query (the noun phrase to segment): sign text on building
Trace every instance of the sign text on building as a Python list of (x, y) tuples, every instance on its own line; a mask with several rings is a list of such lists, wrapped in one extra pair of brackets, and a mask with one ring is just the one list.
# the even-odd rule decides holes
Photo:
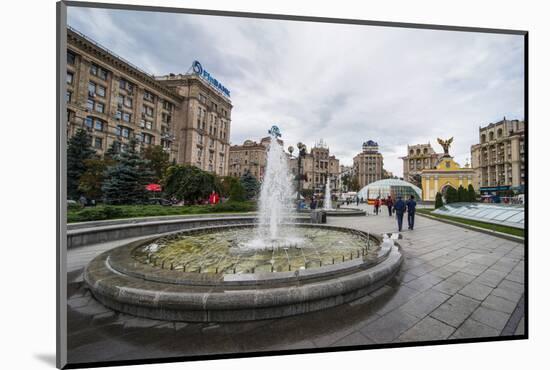
[(218, 81), (208, 73), (208, 71), (204, 69), (199, 61), (195, 60), (193, 63), (192, 67), (194, 72), (200, 76), (217, 89), (228, 97), (230, 97), (230, 91)]

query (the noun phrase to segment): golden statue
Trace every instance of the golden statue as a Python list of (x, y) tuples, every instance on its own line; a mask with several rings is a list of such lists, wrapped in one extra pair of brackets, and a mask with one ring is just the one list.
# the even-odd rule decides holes
[(449, 156), (449, 147), (453, 140), (453, 137), (451, 137), (451, 138), (447, 140), (443, 140), (439, 138), (437, 138), (438, 142), (442, 147), (444, 150), (444, 156)]

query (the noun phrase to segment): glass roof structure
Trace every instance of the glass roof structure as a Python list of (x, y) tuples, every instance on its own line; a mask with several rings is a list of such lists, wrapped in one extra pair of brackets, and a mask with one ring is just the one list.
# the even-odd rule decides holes
[(406, 181), (397, 179), (384, 179), (369, 184), (361, 189), (357, 194), (358, 197), (365, 199), (385, 198), (390, 194), (394, 199), (400, 196), (404, 199), (408, 198), (413, 194), (417, 200), (422, 200), (422, 192), (420, 188)]
[(493, 204), (477, 203), (451, 203), (453, 204), (448, 204), (434, 211), (432, 213), (443, 215), (473, 220), (524, 229), (524, 205), (518, 205)]

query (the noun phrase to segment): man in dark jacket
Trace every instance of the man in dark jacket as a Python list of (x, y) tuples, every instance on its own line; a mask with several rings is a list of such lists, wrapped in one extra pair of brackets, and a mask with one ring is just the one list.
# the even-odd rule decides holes
[(404, 201), (402, 200), (401, 196), (398, 196), (393, 208), (394, 208), (397, 220), (398, 226), (398, 231), (401, 232), (402, 230), (402, 226), (404, 213), (406, 209), (406, 205)]
[(414, 222), (416, 207), (416, 203), (415, 198), (412, 194), (407, 202), (406, 202), (408, 218), (408, 228), (409, 230), (413, 230), (414, 226)]

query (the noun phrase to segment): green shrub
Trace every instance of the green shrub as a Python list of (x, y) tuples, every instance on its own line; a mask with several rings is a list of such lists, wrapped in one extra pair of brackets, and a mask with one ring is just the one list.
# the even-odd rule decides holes
[(80, 210), (83, 208), (83, 205), (78, 202), (74, 202), (76, 203), (67, 203), (67, 210), (71, 211)]
[(89, 207), (81, 209), (69, 210), (67, 217), (68, 223), (77, 222), (94, 221), (114, 219), (160, 216), (177, 215), (186, 215), (216, 213), (250, 212), (256, 210), (256, 203), (248, 201), (244, 202), (228, 201), (228, 202), (211, 205), (172, 206), (148, 205), (135, 205), (105, 206)]

